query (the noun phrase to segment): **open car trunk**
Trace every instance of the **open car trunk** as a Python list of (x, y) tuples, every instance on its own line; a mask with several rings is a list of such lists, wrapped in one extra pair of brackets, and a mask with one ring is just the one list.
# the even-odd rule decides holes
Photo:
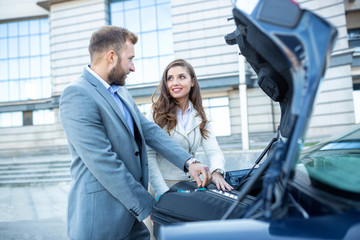
[[(239, 197), (239, 201), (253, 190), (256, 185), (259, 189), (259, 182), (261, 178), (261, 186), (257, 195), (256, 203), (244, 210), (242, 217), (251, 217), (257, 209), (262, 208), (261, 212), (264, 218), (281, 218), (286, 211), (278, 211), (286, 195), (288, 184), (294, 175), (294, 168), (303, 145), (304, 139), (319, 85), (324, 75), (337, 35), (337, 31), (330, 23), (311, 12), (300, 8), (295, 2), (287, 0), (279, 0), (273, 1), (266, 0), (262, 1), (249, 1), (257, 4), (247, 5), (242, 1), (237, 1), (234, 8), (233, 13), (236, 29), (233, 33), (227, 35), (225, 39), (228, 44), (238, 44), (241, 53), (257, 74), (259, 87), (274, 101), (279, 103), (281, 111), (281, 117), (277, 137), (270, 142), (264, 153), (268, 151), (261, 164), (247, 180), (241, 179), (241, 185)], [(237, 171), (228, 173), (228, 182), (237, 181)], [(261, 157), (256, 162), (260, 163)]]

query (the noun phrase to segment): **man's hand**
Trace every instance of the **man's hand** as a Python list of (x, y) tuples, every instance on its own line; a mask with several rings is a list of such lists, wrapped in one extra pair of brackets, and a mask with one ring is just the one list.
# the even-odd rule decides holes
[[(210, 184), (210, 183), (212, 179), (212, 175), (208, 167), (205, 165), (198, 163), (194, 162), (196, 163), (192, 163), (189, 167), (189, 172), (196, 182), (199, 188), (200, 187), (205, 187)], [(201, 174), (203, 178), (203, 182), (199, 177)]]

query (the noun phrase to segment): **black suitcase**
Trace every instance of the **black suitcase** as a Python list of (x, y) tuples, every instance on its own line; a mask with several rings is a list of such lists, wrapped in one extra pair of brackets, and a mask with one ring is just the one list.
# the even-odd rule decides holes
[[(231, 192), (225, 191), (217, 190), (214, 184), (210, 184), (207, 188), (197, 188), (196, 182), (190, 181), (184, 181), (176, 184), (170, 188), (170, 190), (163, 194), (155, 204), (151, 213), (151, 218), (154, 223), (154, 234), (156, 238), (160, 226), (185, 222), (197, 221), (220, 220), (227, 211), (237, 199), (239, 192), (235, 190)], [(240, 202), (228, 217), (228, 219), (236, 218), (240, 215), (244, 205), (249, 204), (255, 200), (250, 196), (248, 196)]]

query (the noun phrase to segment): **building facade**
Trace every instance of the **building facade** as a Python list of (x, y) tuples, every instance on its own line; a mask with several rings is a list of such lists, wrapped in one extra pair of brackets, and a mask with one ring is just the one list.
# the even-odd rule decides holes
[[(59, 120), (59, 98), (63, 89), (72, 81), (78, 78), (82, 70), (90, 61), (87, 48), (91, 34), (103, 25), (114, 25), (128, 28), (140, 37), (135, 49), (135, 72), (130, 74), (126, 84), (141, 110), (145, 113), (151, 105), (151, 96), (160, 80), (163, 69), (174, 58), (184, 58), (193, 65), (199, 80), (207, 113), (213, 123), (214, 129), (221, 146), (227, 146), (231, 143), (239, 148), (257, 147), (267, 143), (275, 134), (280, 118), (279, 106), (268, 98), (257, 85), (253, 72), (239, 55), (238, 46), (230, 46), (225, 43), (224, 36), (236, 29), (232, 19), (232, 8), (231, 1), (217, 0), (131, 0), (122, 1), (102, 0), (16, 0), (10, 1), (0, 0), (0, 157), (14, 157), (24, 155), (68, 153), (66, 137)], [(300, 5), (326, 18), (338, 28), (339, 36), (324, 80), (320, 88), (307, 136), (309, 141), (322, 139), (360, 122), (360, 79), (359, 50), (360, 42), (360, 0), (300, 0)]]

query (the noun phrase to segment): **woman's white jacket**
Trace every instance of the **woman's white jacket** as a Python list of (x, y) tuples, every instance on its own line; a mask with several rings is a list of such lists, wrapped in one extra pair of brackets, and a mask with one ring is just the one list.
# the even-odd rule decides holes
[[(212, 129), (210, 122), (206, 123), (206, 128), (209, 132), (208, 136), (206, 139), (201, 136), (200, 128), (201, 118), (196, 109), (192, 107), (192, 109), (189, 114), (189, 121), (185, 130), (179, 123), (170, 133), (170, 136), (181, 146), (187, 151), (195, 157), (199, 146), (201, 146), (209, 163), (209, 168), (211, 172), (219, 168), (224, 169), (225, 160), (222, 152), (220, 149)], [(175, 180), (179, 181), (184, 180), (190, 180), (192, 179), (190, 175), (177, 167), (157, 153), (148, 146), (149, 181), (156, 198), (165, 192), (169, 189), (164, 180)], [(154, 121), (152, 115), (152, 111), (149, 111), (146, 116), (150, 121)]]

